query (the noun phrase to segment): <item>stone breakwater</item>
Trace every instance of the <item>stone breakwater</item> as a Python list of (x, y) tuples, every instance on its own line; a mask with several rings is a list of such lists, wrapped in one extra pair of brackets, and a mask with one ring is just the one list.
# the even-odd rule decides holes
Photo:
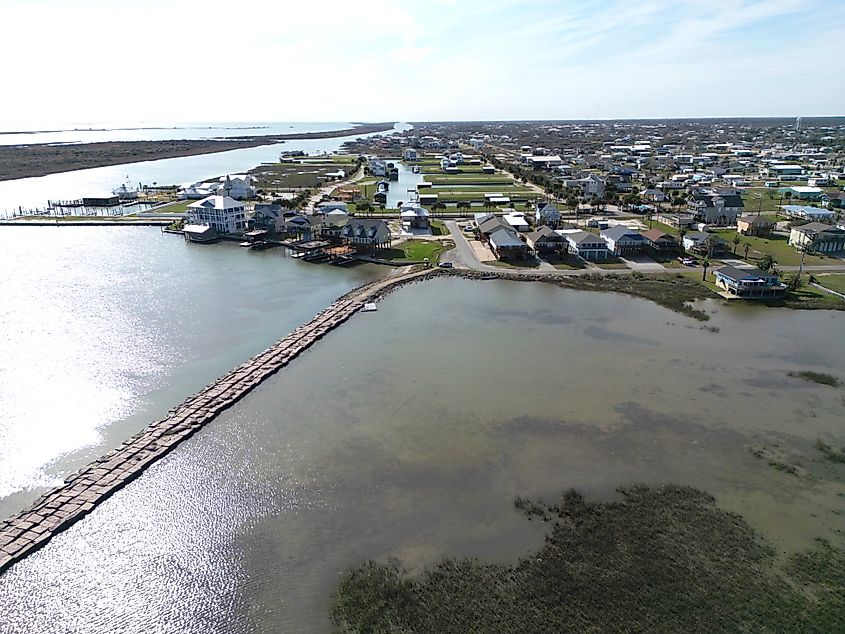
[(0, 573), (41, 546), (93, 510), (96, 506), (142, 473), (145, 469), (204, 426), (266, 379), (285, 366), (326, 334), (346, 321), (365, 304), (402, 285), (435, 276), (443, 272), (436, 270), (420, 270), (384, 279), (364, 285), (342, 296), (308, 322), (260, 353), (229, 372), (169, 411), (163, 419), (155, 421), (113, 450), (66, 478), (63, 485), (49, 491), (36, 500), (29, 508), (0, 523)]

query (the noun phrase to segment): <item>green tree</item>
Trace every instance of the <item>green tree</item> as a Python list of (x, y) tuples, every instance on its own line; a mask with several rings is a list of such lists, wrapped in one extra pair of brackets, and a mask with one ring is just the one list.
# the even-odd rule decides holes
[(761, 270), (768, 272), (774, 270), (776, 265), (776, 261), (771, 254), (765, 254), (760, 258), (758, 260), (758, 265)]
[(744, 242), (743, 244), (744, 252), (744, 256), (746, 260), (748, 257), (749, 250), (751, 246), (750, 242)]
[(788, 289), (793, 292), (798, 290), (805, 285), (805, 283), (802, 277), (799, 273), (794, 273), (787, 276), (784, 281)]
[(703, 267), (703, 271), (702, 280), (706, 280), (707, 271), (710, 264), (710, 262), (709, 257), (705, 256), (702, 263)]
[(736, 251), (738, 246), (742, 240), (741, 239), (738, 233), (733, 237), (732, 242), (734, 246), (733, 249), (733, 254), (736, 255)]

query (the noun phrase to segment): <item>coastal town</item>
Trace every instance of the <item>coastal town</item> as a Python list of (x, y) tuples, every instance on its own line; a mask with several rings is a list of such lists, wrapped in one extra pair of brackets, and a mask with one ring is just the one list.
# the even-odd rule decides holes
[(821, 0), (465, 2), (199, 2), (0, 1), (7, 88), (0, 129), (0, 634), (413, 633), (845, 634), (845, 85), (835, 77), (845, 24), (845, 4)]
[[(799, 119), (786, 121), (590, 122), (458, 124), (416, 124), (408, 131), (373, 134), (347, 143), (338, 152), (312, 157), (303, 152), (283, 152), (277, 164), (263, 164), (250, 171), (177, 186), (138, 188), (124, 184), (109, 194), (80, 201), (95, 210), (91, 216), (71, 215), (66, 208), (56, 206), (55, 222), (107, 220), (161, 224), (194, 244), (233, 240), (253, 251), (281, 246), (283, 252), (306, 262), (350, 266), (364, 261), (394, 266), (419, 265), (550, 277), (591, 274), (684, 275), (726, 299), (758, 299), (800, 307), (840, 307), (845, 289), (845, 155), (843, 126), (837, 121)], [(15, 222), (45, 221), (45, 216), (23, 216)], [(134, 212), (131, 205), (150, 205)], [(117, 206), (121, 215), (107, 214)]]

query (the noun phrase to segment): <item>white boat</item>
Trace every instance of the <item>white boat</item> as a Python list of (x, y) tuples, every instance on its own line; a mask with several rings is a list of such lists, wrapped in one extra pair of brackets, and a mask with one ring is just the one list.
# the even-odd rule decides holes
[(377, 311), (377, 307), (376, 303), (365, 303), (362, 309), (362, 312), (372, 312)]

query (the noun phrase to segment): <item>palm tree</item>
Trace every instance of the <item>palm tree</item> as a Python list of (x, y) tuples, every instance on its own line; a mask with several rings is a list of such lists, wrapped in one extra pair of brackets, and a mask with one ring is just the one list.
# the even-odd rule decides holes
[(768, 272), (774, 270), (776, 262), (771, 254), (764, 254), (758, 261), (758, 266), (764, 271)]
[(685, 248), (683, 242), (685, 236), (687, 232), (688, 231), (684, 228), (680, 228), (678, 234), (679, 232), (679, 247), (682, 253), (684, 252)]
[(709, 234), (705, 241), (705, 244), (707, 248), (707, 256), (712, 257), (716, 251), (716, 247), (719, 242), (719, 238), (714, 234)]
[(743, 244), (744, 252), (744, 256), (746, 260), (748, 258), (748, 254), (751, 244), (748, 242), (744, 242)]
[(735, 234), (732, 240), (732, 242), (734, 246), (733, 250), (733, 254), (736, 255), (736, 252), (737, 248), (741, 241), (739, 234)]
[(709, 257), (705, 256), (702, 262), (703, 266), (703, 273), (702, 280), (705, 281), (708, 268), (710, 264)]

